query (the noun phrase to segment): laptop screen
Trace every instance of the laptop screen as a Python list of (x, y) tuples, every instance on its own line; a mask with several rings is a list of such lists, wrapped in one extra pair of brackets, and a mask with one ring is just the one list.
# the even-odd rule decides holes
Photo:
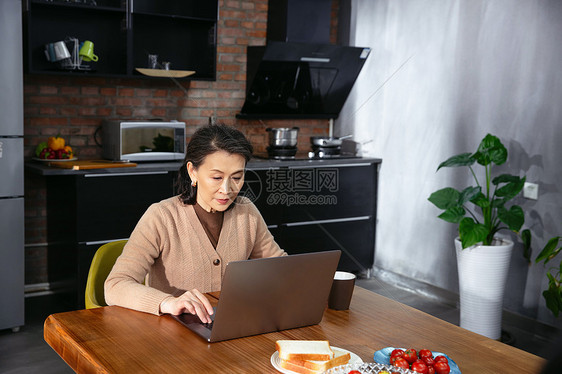
[[(232, 262), (227, 265), (223, 280), (221, 292), (210, 336), (202, 336), (209, 341), (218, 341), (317, 324), (321, 321), (326, 308), (330, 290), (341, 253), (339, 250), (276, 257)], [(191, 319), (178, 317), (177, 319), (188, 327), (192, 324), (181, 321)], [(194, 331), (201, 334), (199, 326)]]

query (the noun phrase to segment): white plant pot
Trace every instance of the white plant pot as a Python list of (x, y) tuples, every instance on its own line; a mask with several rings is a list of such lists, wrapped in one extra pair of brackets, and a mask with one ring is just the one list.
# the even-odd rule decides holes
[(501, 239), (499, 245), (490, 246), (476, 245), (463, 250), (460, 239), (456, 237), (455, 242), (459, 277), (460, 299), (460, 326), (469, 330), (499, 341), (501, 335), (502, 313), (503, 299), (511, 255), (514, 246), (512, 241), (508, 239)]

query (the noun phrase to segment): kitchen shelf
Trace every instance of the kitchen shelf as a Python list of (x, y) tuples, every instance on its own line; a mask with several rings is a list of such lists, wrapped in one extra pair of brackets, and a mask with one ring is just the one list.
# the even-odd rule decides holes
[(170, 14), (160, 13), (159, 13), (134, 12), (134, 15), (141, 15), (153, 17), (170, 18), (188, 20), (192, 21), (207, 22), (216, 22), (216, 20), (211, 18), (198, 17), (188, 16)]
[(161, 1), (155, 0), (135, 0), (132, 2), (132, 14), (138, 14), (161, 15), (166, 15), (181, 16), (199, 19), (217, 20), (218, 16), (218, 4), (216, 1), (184, 0)]
[[(60, 1), (24, 0), (25, 66), (27, 72), (33, 74), (68, 75), (82, 75), (112, 77), (128, 77), (145, 78), (155, 76), (150, 74), (142, 74), (136, 69), (147, 67), (149, 54), (157, 54), (159, 62), (168, 61), (175, 71), (192, 72), (192, 74), (172, 73), (172, 77), (196, 80), (216, 80), (216, 70), (218, 1), (170, 0), (163, 3), (156, 0), (96, 0), (97, 5)], [(99, 61), (85, 63), (92, 69), (88, 70), (66, 70), (47, 60), (44, 51), (46, 44), (64, 40), (69, 37), (77, 38), (81, 42), (88, 40), (93, 41), (95, 54), (99, 57)]]
[[(134, 67), (146, 67), (148, 61), (147, 54), (157, 54), (159, 62), (166, 61), (171, 62), (171, 68), (177, 70), (196, 71), (190, 78), (214, 80), (216, 75), (216, 22), (200, 21), (194, 21), (183, 18), (169, 18), (164, 20), (160, 17), (133, 13), (131, 18), (132, 30), (131, 34), (132, 48), (132, 62)], [(185, 41), (178, 45), (178, 40)]]
[(41, 6), (55, 8), (70, 8), (91, 11), (112, 11), (124, 13), (126, 12), (126, 8), (124, 4), (119, 1), (106, 1), (101, 3), (115, 3), (120, 5), (118, 6), (94, 5), (62, 1), (50, 1), (32, 0), (31, 3), (34, 6)]

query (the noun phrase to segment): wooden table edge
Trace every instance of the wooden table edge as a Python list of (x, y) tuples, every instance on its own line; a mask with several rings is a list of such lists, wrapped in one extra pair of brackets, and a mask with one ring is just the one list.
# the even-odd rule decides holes
[[(97, 364), (95, 358), (90, 355), (87, 351), (83, 349), (78, 341), (65, 328), (61, 326), (57, 319), (56, 314), (52, 314), (45, 319), (44, 328), (44, 339), (59, 356), (76, 372), (95, 373), (108, 373), (109, 371), (101, 365)], [(75, 350), (75, 355), (71, 354)]]

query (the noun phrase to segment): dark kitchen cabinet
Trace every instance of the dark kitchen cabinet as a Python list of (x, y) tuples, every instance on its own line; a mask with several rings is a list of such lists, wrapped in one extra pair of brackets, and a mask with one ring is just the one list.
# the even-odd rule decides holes
[(102, 173), (84, 173), (77, 175), (60, 175), (47, 177), (47, 223), (49, 248), (48, 263), (49, 283), (70, 282), (72, 287), (76, 287), (78, 307), (83, 307), (85, 285), (91, 261), (95, 252), (102, 244), (119, 239), (127, 239), (142, 215), (151, 204), (170, 197), (174, 194), (173, 186), (176, 173), (171, 171), (152, 171), (146, 172)]
[[(355, 272), (369, 272), (374, 262), (376, 211), (379, 159), (358, 159), (327, 161), (286, 161), (254, 160), (248, 164), (242, 194), (254, 202), (279, 245), (290, 254), (338, 249), (342, 251), (338, 269)], [(139, 163), (136, 168), (102, 169), (95, 171), (76, 171), (51, 168), (45, 165), (32, 162), (25, 165), (28, 170), (45, 176), (47, 189), (48, 271), (50, 283), (67, 282), (76, 290), (78, 307), (83, 307), (86, 280), (92, 258), (96, 250), (104, 243), (129, 237), (136, 224), (149, 205), (175, 195), (174, 184), (180, 163)]]
[(374, 255), (374, 244), (375, 222), (374, 217), (358, 217), (353, 219), (299, 222), (282, 225), (273, 230), (275, 238), (279, 245), (289, 253), (294, 254), (338, 249), (342, 251), (339, 263), (338, 270), (357, 272), (369, 272), (373, 265)]
[(342, 254), (338, 268), (340, 270), (369, 273), (374, 263), (377, 185), (380, 160), (355, 159), (349, 162), (344, 161), (300, 164), (289, 161), (280, 166), (266, 167), (250, 167), (246, 174), (246, 189), (242, 192), (254, 201), (279, 245), (290, 254), (337, 249), (341, 250)]
[[(189, 79), (214, 80), (216, 76), (216, 58), (218, 6), (218, 0), (199, 1), (195, 0), (171, 0), (163, 2), (155, 0), (25, 0), (24, 5), (26, 70), (30, 73), (53, 74), (84, 74), (100, 76), (133, 77), (143, 77), (135, 68), (148, 68), (148, 54), (157, 54), (159, 62), (171, 62), (171, 70), (196, 71)], [(64, 41), (72, 54), (72, 43), (68, 42), (70, 36), (82, 42), (88, 39), (94, 43), (94, 52), (99, 58), (97, 62), (83, 62), (90, 70), (62, 68), (58, 63), (48, 61), (45, 54), (45, 44)]]

